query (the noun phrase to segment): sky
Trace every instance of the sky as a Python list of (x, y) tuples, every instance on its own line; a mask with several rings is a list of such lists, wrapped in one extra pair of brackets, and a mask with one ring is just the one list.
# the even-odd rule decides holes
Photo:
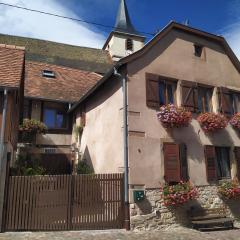
[[(215, 34), (224, 36), (240, 60), (240, 0), (142, 0), (126, 0), (132, 21), (136, 29), (141, 32), (155, 33), (160, 30), (172, 20), (182, 23), (187, 19), (190, 21), (190, 26), (196, 28)], [(37, 38), (66, 43), (75, 45), (98, 48), (102, 47), (111, 29), (92, 25), (84, 24), (83, 23), (30, 12), (0, 5), (0, 33)], [(118, 0), (35, 0), (0, 0), (3, 2), (66, 16), (81, 19), (86, 21), (95, 22), (106, 25), (114, 26), (119, 2)], [(148, 40), (153, 36), (147, 35)]]

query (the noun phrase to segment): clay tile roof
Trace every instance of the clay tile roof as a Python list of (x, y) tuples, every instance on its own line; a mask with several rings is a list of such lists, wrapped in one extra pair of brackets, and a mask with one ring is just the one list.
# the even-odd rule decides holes
[(22, 46), (26, 48), (26, 60), (31, 61), (40, 62), (78, 69), (93, 72), (101, 73), (101, 74), (105, 73), (110, 69), (113, 64), (112, 60), (108, 52), (104, 50), (92, 48), (76, 46), (65, 44), (49, 41), (30, 38), (0, 34), (0, 43), (13, 45)]
[[(36, 98), (50, 100), (55, 100), (67, 102), (74, 102), (78, 101), (80, 97), (84, 94), (91, 88), (100, 80), (102, 76), (98, 74), (81, 70), (64, 67), (49, 64), (26, 61), (25, 84), (25, 97)], [(55, 78), (42, 77), (42, 71), (45, 70), (54, 71)]]
[(25, 54), (23, 49), (16, 46), (8, 45), (0, 45), (0, 87), (19, 88), (21, 83), (23, 67), (24, 65), (24, 54)]

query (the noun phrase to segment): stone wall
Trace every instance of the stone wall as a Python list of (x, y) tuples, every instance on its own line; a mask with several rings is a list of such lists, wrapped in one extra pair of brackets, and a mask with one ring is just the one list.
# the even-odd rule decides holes
[(190, 224), (187, 212), (191, 207), (206, 208), (219, 208), (226, 207), (229, 216), (233, 217), (239, 220), (240, 218), (240, 200), (233, 200), (225, 202), (219, 196), (217, 192), (217, 186), (212, 185), (210, 186), (202, 186), (198, 187), (199, 195), (198, 199), (190, 202), (182, 206), (173, 208), (169, 207), (165, 207), (161, 198), (161, 193), (160, 189), (151, 189), (146, 190), (145, 195), (145, 200), (138, 203), (134, 203), (130, 204), (131, 226), (131, 230), (149, 230), (156, 229), (156, 230), (168, 227), (169, 226), (190, 226)]

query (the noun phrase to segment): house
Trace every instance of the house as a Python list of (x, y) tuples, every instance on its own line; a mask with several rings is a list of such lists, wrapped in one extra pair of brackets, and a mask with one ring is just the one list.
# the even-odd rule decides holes
[[(185, 212), (180, 212), (177, 217), (172, 211), (163, 206), (160, 197), (160, 187), (166, 182), (174, 183), (189, 179), (198, 189), (200, 195), (198, 204), (205, 208), (222, 207), (227, 207), (233, 216), (239, 216), (240, 212), (236, 206), (226, 204), (218, 197), (217, 186), (222, 180), (233, 179), (240, 176), (240, 161), (238, 152), (240, 145), (239, 133), (228, 124), (227, 128), (210, 135), (205, 133), (197, 120), (198, 114), (207, 112), (220, 113), (229, 117), (239, 111), (240, 81), (240, 63), (223, 37), (212, 34), (174, 22), (171, 22), (141, 49), (129, 55), (124, 46), (125, 55), (106, 73), (102, 79), (69, 110), (79, 124), (82, 115), (85, 119), (85, 125), (79, 143), (79, 150), (82, 154), (82, 160), (86, 161), (93, 168), (96, 173), (124, 172), (124, 153), (128, 159), (129, 177), (131, 224), (132, 228), (141, 229), (159, 228), (160, 224), (170, 224), (186, 220)], [(193, 118), (191, 124), (187, 127), (166, 130), (156, 116), (161, 106), (169, 103), (184, 107), (192, 112)], [(121, 30), (117, 29), (111, 33), (106, 45), (112, 56), (117, 56), (121, 54), (114, 54), (115, 48), (114, 41), (118, 42), (119, 38), (128, 45), (130, 35), (135, 37), (135, 31), (132, 26), (126, 9), (122, 8), (124, 13), (121, 18)], [(133, 195), (134, 190), (144, 190), (146, 199), (140, 203), (134, 202)], [(127, 101), (127, 137), (123, 135), (126, 126), (124, 122), (125, 79), (127, 89), (126, 93)], [(140, 43), (142, 39), (134, 39)]]
[[(0, 216), (2, 216), (4, 198), (5, 182), (6, 170), (8, 165), (12, 164), (17, 146), (18, 128), (20, 111), (22, 108), (23, 99), (24, 81), (24, 61), (25, 53), (24, 48), (11, 45), (2, 45), (1, 43), (0, 48)], [(0, 227), (2, 222), (2, 217), (0, 217)]]
[(72, 105), (90, 88), (95, 85), (104, 73), (111, 67), (113, 63), (108, 51), (90, 48), (74, 46), (42, 40), (13, 36), (0, 34), (0, 43), (5, 44), (12, 44), (22, 46), (26, 48), (25, 66), (24, 108), (21, 119), (26, 118), (36, 119), (45, 123), (49, 129), (46, 135), (38, 135), (34, 146), (23, 144), (21, 139), (19, 139), (20, 152), (27, 152), (34, 158), (38, 159), (49, 174), (71, 173), (72, 169), (72, 162), (75, 158), (72, 154), (71, 137), (72, 139), (72, 121), (71, 116), (66, 113)]

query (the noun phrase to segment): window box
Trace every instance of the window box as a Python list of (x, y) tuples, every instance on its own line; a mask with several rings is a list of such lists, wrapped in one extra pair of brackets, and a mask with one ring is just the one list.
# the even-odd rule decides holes
[(183, 108), (181, 107), (177, 107), (172, 104), (168, 104), (161, 107), (160, 106), (160, 110), (157, 114), (157, 116), (159, 120), (165, 128), (177, 128), (184, 127), (188, 126), (192, 119), (192, 115), (191, 112), (187, 111)]
[(210, 133), (215, 132), (221, 129), (222, 129), (226, 128), (227, 124), (228, 123), (226, 118), (222, 115), (221, 114), (209, 113), (203, 113), (202, 115), (201, 113), (197, 119), (200, 124), (201, 128), (205, 131), (203, 132)]
[(234, 115), (233, 116), (230, 120), (229, 122), (234, 128), (239, 130), (240, 128), (240, 113), (237, 113)]
[(36, 140), (36, 135), (39, 134), (44, 134), (47, 132), (47, 128), (45, 124), (41, 122), (34, 119), (24, 119), (23, 122), (23, 124), (19, 126), (20, 133), (21, 139), (23, 142), (28, 143), (34, 143)]
[(198, 195), (198, 191), (197, 188), (192, 185), (188, 182), (181, 182), (175, 185), (170, 185), (166, 184), (161, 190), (162, 190), (162, 198), (165, 206), (177, 206), (182, 205), (190, 201), (190, 200), (194, 200), (197, 199)]
[(232, 199), (239, 199), (240, 197), (240, 186), (238, 181), (237, 180), (233, 180), (231, 181), (226, 181), (221, 184), (218, 188), (218, 192), (223, 198), (227, 200)]

